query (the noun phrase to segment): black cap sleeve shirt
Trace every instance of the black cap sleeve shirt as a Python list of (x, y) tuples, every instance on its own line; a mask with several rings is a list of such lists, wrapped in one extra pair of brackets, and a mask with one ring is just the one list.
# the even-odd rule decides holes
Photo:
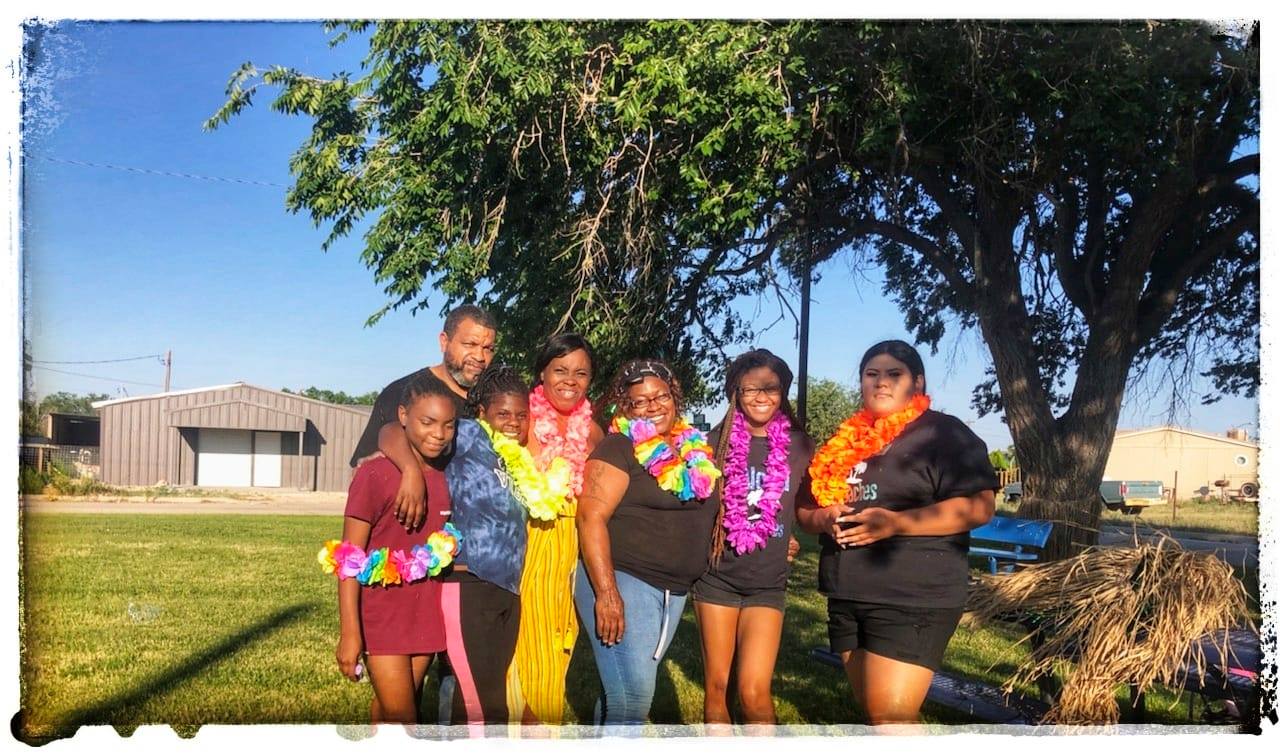
[[(961, 420), (929, 410), (906, 428), (885, 450), (856, 467), (851, 475), (856, 511), (874, 507), (903, 511), (925, 507), (950, 498), (968, 496), (999, 487), (984, 444)], [(966, 602), (969, 536), (966, 532), (947, 536), (893, 536), (866, 546), (840, 549), (830, 535), (820, 535), (819, 590), (828, 597), (899, 606), (952, 608), (963, 606)]]
[(656, 588), (679, 594), (686, 592), (706, 567), (711, 533), (718, 509), (711, 501), (694, 498), (684, 502), (660, 487), (656, 479), (636, 461), (632, 442), (623, 434), (610, 434), (599, 443), (588, 459), (602, 461), (628, 473), (628, 487), (607, 525), (614, 568), (627, 573)]
[[(794, 523), (797, 494), (802, 493), (805, 500), (809, 498), (810, 480), (806, 472), (816, 447), (808, 435), (793, 429), (788, 452), (789, 477), (780, 500), (781, 505), (777, 515), (777, 526), (767, 539), (765, 547), (740, 555), (726, 542), (720, 561), (716, 566), (708, 566), (701, 580), (707, 585), (742, 595), (785, 589), (790, 566), (787, 560), (788, 545)], [(752, 436), (747, 459), (748, 489), (750, 493), (762, 492), (768, 453), (768, 438)], [(715, 448), (719, 440), (718, 431), (711, 431), (709, 443)], [(717, 491), (709, 501), (719, 511), (720, 497)], [(749, 505), (748, 516), (759, 516), (758, 511)]]
[(389, 384), (381, 391), (376, 399), (368, 421), (350, 460), (350, 467), (356, 467), (360, 460), (378, 451), (378, 438), (380, 430), (385, 424), (398, 421), (398, 408), (405, 388), (422, 375), (445, 390), (454, 400), (458, 419), (469, 418), (476, 418), (463, 399), (457, 395), (427, 367), (402, 377)]

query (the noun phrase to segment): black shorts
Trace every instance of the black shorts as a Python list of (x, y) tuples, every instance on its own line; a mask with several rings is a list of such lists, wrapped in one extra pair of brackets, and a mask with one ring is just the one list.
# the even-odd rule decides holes
[(786, 592), (785, 588), (763, 590), (751, 593), (745, 593), (729, 587), (718, 579), (703, 577), (693, 584), (688, 595), (696, 602), (706, 603), (740, 609), (751, 607), (768, 607), (785, 613), (785, 604)]
[(831, 649), (838, 654), (847, 650), (863, 649), (874, 654), (936, 671), (940, 669), (945, 649), (964, 612), (963, 608), (925, 608), (898, 606), (828, 598), (828, 632)]

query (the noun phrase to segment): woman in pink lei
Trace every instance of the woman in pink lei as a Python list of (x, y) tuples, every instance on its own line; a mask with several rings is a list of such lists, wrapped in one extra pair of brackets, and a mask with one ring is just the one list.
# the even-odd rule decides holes
[(784, 615), (786, 581), (797, 544), (791, 536), (797, 494), (809, 494), (808, 480), (801, 482), (814, 451), (814, 442), (795, 425), (788, 397), (793, 375), (784, 361), (762, 348), (741, 355), (727, 367), (725, 393), (729, 406), (723, 423), (710, 433), (710, 443), (716, 448), (715, 459), (724, 474), (710, 502), (720, 510), (712, 538), (708, 569), (690, 590), (700, 630), (705, 674), (704, 723), (730, 724), (727, 697), (730, 669), (736, 665), (737, 687), (744, 724), (774, 724), (776, 719), (771, 693), (771, 682), (780, 642)]
[(555, 521), (529, 520), (525, 566), (521, 585), (522, 614), (513, 672), (507, 677), (513, 718), (522, 706), (524, 723), (561, 724), (565, 697), (565, 678), (578, 632), (572, 588), (578, 553), (578, 538), (575, 524), (576, 500), (582, 489), (583, 470), (587, 457), (604, 435), (594, 420), (587, 391), (593, 376), (593, 354), (587, 341), (577, 334), (565, 333), (551, 337), (539, 353), (535, 363), (536, 383), (529, 400), (533, 426), (527, 446), (539, 470), (554, 478), (567, 474), (569, 493)]

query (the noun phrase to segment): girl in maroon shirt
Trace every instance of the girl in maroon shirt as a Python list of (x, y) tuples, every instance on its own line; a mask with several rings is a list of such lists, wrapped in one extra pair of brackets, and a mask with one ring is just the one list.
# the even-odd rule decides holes
[[(375, 694), (371, 707), (371, 722), (417, 723), (423, 681), (434, 654), (445, 650), (445, 634), (440, 608), (440, 582), (433, 577), (384, 586), (362, 586), (355, 577), (339, 580), (340, 637), (335, 654), (340, 671), (352, 681), (361, 678), (357, 668), (362, 653), (367, 654), (367, 667)], [(456, 409), (453, 397), (444, 386), (419, 379), (407, 385), (397, 413), (409, 444), (417, 457), (426, 484), (428, 513), (424, 527), (408, 532), (395, 518), (395, 500), (402, 474), (385, 456), (362, 464), (357, 470), (350, 487), (344, 518), (343, 540), (369, 553), (382, 547), (407, 553), (425, 542), (428, 534), (442, 529), (450, 507), (447, 486), (441, 469), (443, 457), (453, 441), (456, 423)]]

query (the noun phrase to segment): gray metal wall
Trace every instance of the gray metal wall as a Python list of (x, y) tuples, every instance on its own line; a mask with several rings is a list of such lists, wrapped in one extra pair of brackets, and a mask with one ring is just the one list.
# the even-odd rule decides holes
[(169, 426), (170, 412), (208, 406), (208, 412), (192, 412), (211, 426), (254, 428), (249, 417), (239, 416), (226, 406), (212, 406), (230, 401), (243, 401), (306, 417), (306, 429), (300, 439), (297, 434), (283, 433), (281, 489), (346, 490), (352, 474), (348, 461), (368, 419), (368, 409), (340, 406), (247, 385), (236, 385), (229, 388), (145, 397), (100, 407), (101, 429), (102, 480), (111, 485), (151, 485), (161, 481), (177, 485), (194, 485), (198, 430)]

